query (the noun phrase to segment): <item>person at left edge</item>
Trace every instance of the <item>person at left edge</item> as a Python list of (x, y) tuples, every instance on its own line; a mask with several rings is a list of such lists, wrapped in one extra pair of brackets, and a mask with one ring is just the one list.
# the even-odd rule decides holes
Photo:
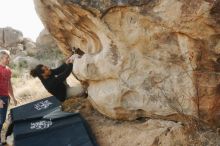
[[(0, 50), (0, 132), (2, 132), (2, 127), (4, 122), (5, 122), (7, 111), (8, 105), (11, 98), (16, 106), (17, 105), (17, 101), (14, 96), (11, 80), (11, 75), (12, 73), (10, 68), (8, 67), (10, 59), (10, 52), (7, 50)], [(1, 143), (1, 138), (0, 140), (0, 145)]]

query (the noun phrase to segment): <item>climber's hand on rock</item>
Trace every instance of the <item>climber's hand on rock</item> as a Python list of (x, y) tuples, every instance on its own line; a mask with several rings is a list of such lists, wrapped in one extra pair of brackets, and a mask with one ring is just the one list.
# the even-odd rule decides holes
[(73, 63), (75, 59), (75, 58), (79, 58), (79, 55), (78, 54), (74, 54), (66, 60), (67, 65), (69, 63)]

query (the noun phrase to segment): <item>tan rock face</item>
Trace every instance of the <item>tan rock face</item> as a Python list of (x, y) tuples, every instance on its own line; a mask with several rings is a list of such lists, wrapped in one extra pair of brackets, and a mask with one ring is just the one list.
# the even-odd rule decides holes
[(72, 0), (71, 1), (53, 0), (35, 0), (35, 4), (37, 12), (48, 30), (52, 35), (61, 49), (67, 55), (71, 55), (71, 47), (78, 47), (86, 53), (80, 58), (75, 60), (73, 70), (79, 79), (90, 82), (88, 90), (90, 100), (94, 107), (107, 116), (117, 119), (133, 119), (144, 116), (184, 121), (188, 120), (183, 114), (190, 116), (197, 117), (214, 126), (219, 126), (220, 110), (220, 91), (219, 87), (220, 79), (219, 73), (220, 69), (220, 40), (220, 2), (212, 0), (185, 0), (135, 1), (98, 1), (92, 2)]

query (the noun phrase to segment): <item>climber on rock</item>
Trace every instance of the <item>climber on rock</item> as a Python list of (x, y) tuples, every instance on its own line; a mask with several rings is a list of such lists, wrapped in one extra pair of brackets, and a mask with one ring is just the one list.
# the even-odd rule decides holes
[(73, 64), (74, 59), (79, 57), (79, 55), (78, 54), (74, 54), (74, 55), (67, 59), (66, 62), (57, 68), (55, 69), (51, 69), (48, 67), (44, 65), (40, 64), (30, 71), (31, 76), (39, 78), (44, 86), (47, 90), (47, 91), (53, 95), (62, 102), (66, 99), (70, 97), (76, 96), (80, 97), (82, 96), (86, 96), (86, 89), (82, 85), (78, 85), (71, 87), (68, 86), (66, 82), (66, 79), (70, 74), (72, 72)]

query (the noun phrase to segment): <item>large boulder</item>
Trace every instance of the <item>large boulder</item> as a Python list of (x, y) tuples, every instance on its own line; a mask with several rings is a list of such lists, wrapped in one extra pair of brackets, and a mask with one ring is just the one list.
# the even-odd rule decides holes
[(220, 126), (220, 91), (219, 87), (220, 77), (220, 22), (219, 18), (220, 14), (220, 1), (204, 0), (180, 0), (140, 1), (134, 0), (130, 1), (100, 0), (95, 1), (61, 0), (34, 0), (36, 9), (42, 21), (60, 48), (66, 55), (70, 55), (73, 47), (80, 48), (86, 54), (74, 61), (74, 74), (81, 80), (89, 82), (88, 92), (90, 100), (94, 107), (107, 116), (117, 119), (127, 119), (131, 120), (140, 117), (149, 117), (167, 119), (179, 121), (189, 121), (192, 117), (197, 118), (213, 126)]
[(5, 27), (7, 28), (0, 28), (0, 46), (8, 47), (17, 46), (15, 45), (21, 43), (23, 39), (23, 35), (22, 32), (21, 32), (10, 27)]
[(40, 33), (36, 40), (36, 45), (41, 48), (50, 49), (57, 49), (57, 46), (53, 38), (50, 33), (49, 33), (47, 29), (43, 29)]
[(2, 28), (0, 28), (0, 45), (3, 46), (4, 44), (4, 29)]
[(31, 39), (27, 38), (24, 38), (23, 41), (24, 49), (28, 55), (33, 56), (39, 53), (40, 49), (41, 48), (37, 46), (35, 42), (34, 43)]

